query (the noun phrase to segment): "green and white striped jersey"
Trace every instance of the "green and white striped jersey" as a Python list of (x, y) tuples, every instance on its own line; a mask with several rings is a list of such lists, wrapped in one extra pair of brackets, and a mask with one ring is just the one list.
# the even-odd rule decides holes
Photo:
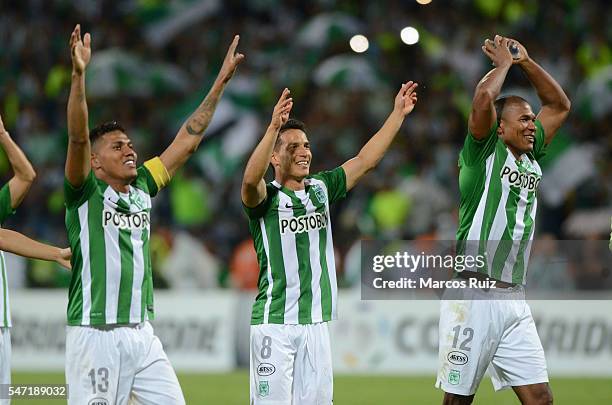
[(267, 185), (267, 198), (255, 208), (245, 208), (249, 221), (249, 227), (252, 234), (260, 268), (258, 284), (259, 292), (253, 306), (251, 324), (273, 323), (278, 324), (310, 324), (332, 320), (337, 318), (337, 288), (334, 253), (329, 208), (330, 204), (346, 196), (346, 176), (343, 168), (339, 167), (331, 171), (321, 172), (307, 178), (304, 190), (293, 191), (274, 181)]
[(154, 318), (152, 272), (149, 248), (151, 199), (166, 182), (159, 179), (169, 177), (158, 157), (138, 168), (137, 177), (129, 188), (129, 194), (119, 194), (103, 181), (95, 177), (92, 170), (80, 187), (74, 189), (66, 179), (64, 185), (66, 205), (66, 224), (69, 242), (72, 250), (72, 277), (69, 289), (67, 316), (69, 325), (100, 325), (138, 323)]
[(536, 131), (533, 152), (523, 154), (518, 161), (497, 134), (497, 124), (492, 128), (487, 138), (478, 141), (470, 133), (465, 139), (464, 146), (460, 153), (459, 162), (460, 172), (459, 176), (460, 200), (459, 227), (457, 233), (458, 253), (474, 256), (478, 254), (486, 254), (486, 268), (478, 268), (479, 272), (486, 273), (493, 278), (506, 282), (524, 284), (533, 236), (537, 205), (537, 189), (542, 176), (542, 171), (537, 161), (545, 154), (544, 131), (540, 122), (536, 120)]
[[(0, 300), (0, 327), (11, 327), (10, 304), (9, 300), (8, 285), (5, 259), (3, 251), (0, 251), (0, 265), (1, 269), (0, 288), (2, 292), (2, 296)], [(10, 215), (14, 213), (11, 204), (11, 200), (9, 184), (7, 182), (0, 190), (0, 224), (3, 224)]]

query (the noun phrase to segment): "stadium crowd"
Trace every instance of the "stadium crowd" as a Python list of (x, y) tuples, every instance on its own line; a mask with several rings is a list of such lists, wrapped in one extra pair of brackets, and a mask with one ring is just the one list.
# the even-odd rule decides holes
[[(207, 92), (234, 32), (241, 34), (240, 49), (247, 57), (227, 90), (197, 155), (156, 200), (155, 233), (151, 236), (156, 285), (161, 288), (211, 288), (216, 286), (254, 289), (257, 277), (257, 265), (240, 200), (241, 172), (252, 149), (263, 133), (282, 87), (290, 87), (295, 102), (293, 116), (306, 122), (314, 157), (312, 172), (341, 165), (376, 131), (393, 106), (389, 102), (403, 81), (419, 81), (419, 104), (377, 170), (332, 211), (341, 287), (355, 285), (359, 278), (359, 240), (364, 238), (453, 240), (457, 224), (458, 198), (457, 157), (467, 130), (467, 118), (476, 81), (489, 67), (480, 47), (484, 39), (498, 33), (518, 39), (559, 82), (572, 100), (572, 113), (552, 144), (543, 165), (546, 182), (542, 182), (537, 237), (551, 242), (533, 253), (534, 267), (546, 265), (536, 259), (562, 254), (553, 241), (563, 239), (608, 239), (612, 206), (612, 33), (607, 2), (487, 0), (434, 1), (427, 6), (405, 1), (378, 2), (321, 0), (309, 2), (270, 0), (244, 1), (137, 0), (88, 2), (23, 0), (3, 2), (0, 8), (0, 113), (9, 132), (31, 160), (39, 176), (16, 215), (4, 226), (59, 245), (66, 245), (62, 187), (66, 142), (66, 107), (70, 78), (69, 34), (77, 21), (92, 36), (93, 58), (86, 78), (91, 124), (117, 119), (133, 139), (141, 161), (162, 152), (186, 117)], [(25, 269), (23, 278), (12, 272), (10, 283), (38, 287), (66, 287), (70, 275), (48, 263), (21, 261), (12, 256), (13, 265)], [(530, 282), (544, 287), (575, 286), (579, 288), (601, 288), (606, 283), (592, 282), (570, 264), (556, 267), (562, 273), (531, 274)], [(518, 68), (512, 70), (504, 92), (520, 94), (536, 107), (538, 100)], [(368, 37), (371, 45), (364, 54), (353, 53), (348, 40), (357, 32)], [(419, 42), (409, 46), (400, 40), (400, 30), (409, 24), (419, 30)], [(6, 157), (0, 155), (0, 177), (4, 182), (11, 175)], [(612, 287), (612, 274), (594, 277), (605, 280)]]

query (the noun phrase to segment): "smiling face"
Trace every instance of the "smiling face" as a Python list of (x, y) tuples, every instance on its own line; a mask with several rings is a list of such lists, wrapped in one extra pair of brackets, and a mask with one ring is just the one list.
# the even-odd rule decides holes
[(101, 136), (93, 143), (92, 148), (91, 165), (97, 177), (109, 183), (114, 182), (129, 184), (137, 177), (137, 172), (136, 165), (137, 155), (133, 148), (132, 143), (125, 133), (119, 130), (114, 130)]
[(498, 130), (498, 134), (509, 148), (517, 157), (524, 153), (533, 151), (536, 129), (535, 121), (536, 117), (528, 103), (523, 101), (514, 101), (512, 102), (507, 102), (503, 109), (501, 118)]
[(276, 179), (283, 184), (287, 182), (294, 182), (301, 183), (305, 177), (309, 174), (310, 165), (312, 158), (311, 148), (305, 132), (299, 129), (288, 129), (279, 134), (280, 140), (273, 151), (271, 162), (274, 168)]

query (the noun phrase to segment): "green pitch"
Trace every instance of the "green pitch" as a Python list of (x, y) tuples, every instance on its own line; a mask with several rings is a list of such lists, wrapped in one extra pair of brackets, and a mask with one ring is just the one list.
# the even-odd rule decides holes
[[(345, 376), (337, 375), (334, 381), (334, 405), (370, 405), (441, 404), (442, 392), (433, 387), (434, 377), (369, 376)], [(201, 404), (248, 405), (248, 371), (239, 371), (228, 374), (180, 374), (179, 378), (188, 404)], [(612, 404), (612, 379), (578, 378), (552, 378), (551, 383), (556, 405), (589, 405)], [(489, 380), (484, 380), (477, 394), (473, 404), (491, 404), (502, 405), (519, 403), (511, 390), (495, 394)], [(24, 384), (64, 383), (64, 376), (60, 373), (13, 373), (13, 384)], [(23, 404), (42, 405), (62, 404), (66, 401), (54, 400), (13, 400), (12, 404), (18, 405)]]

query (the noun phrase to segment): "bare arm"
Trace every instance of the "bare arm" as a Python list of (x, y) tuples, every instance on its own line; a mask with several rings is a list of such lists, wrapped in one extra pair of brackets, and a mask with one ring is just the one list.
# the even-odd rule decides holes
[(499, 95), (507, 74), (512, 64), (512, 56), (508, 48), (508, 40), (498, 35), (496, 35), (493, 41), (487, 39), (482, 47), (483, 52), (491, 59), (495, 67), (486, 74), (477, 85), (468, 122), (469, 130), (476, 139), (482, 139), (486, 138), (497, 119), (494, 102)]
[(88, 127), (88, 112), (85, 91), (85, 70), (91, 56), (91, 41), (90, 34), (86, 33), (82, 41), (81, 38), (80, 25), (77, 25), (71, 35), (70, 41), (71, 55), (73, 64), (71, 86), (67, 109), (68, 133), (69, 137), (68, 148), (65, 170), (65, 175), (71, 185), (77, 187), (81, 185), (89, 173), (91, 165), (90, 159), (91, 149)]
[(11, 138), (8, 132), (5, 129), (0, 116), (0, 144), (6, 153), (14, 173), (14, 175), (8, 182), (11, 198), (11, 206), (14, 210), (21, 203), (35, 178), (36, 174), (31, 164), (23, 152)]
[(417, 95), (416, 90), (417, 84), (410, 81), (403, 85), (395, 98), (394, 109), (378, 132), (364, 145), (356, 157), (349, 160), (342, 165), (346, 175), (347, 191), (353, 188), (360, 179), (367, 173), (377, 166), (378, 163), (382, 158), (398, 132), (405, 118), (413, 109), (417, 101)]
[(44, 244), (31, 239), (20, 233), (6, 229), (0, 229), (0, 250), (10, 252), (22, 256), (35, 259), (54, 261), (66, 268), (70, 270), (70, 264), (71, 252), (69, 248), (60, 248)]
[(263, 178), (268, 167), (279, 132), (283, 124), (287, 122), (293, 104), (290, 96), (290, 92), (286, 87), (274, 108), (271, 121), (264, 136), (255, 149), (248, 161), (246, 166), (241, 189), (241, 197), (244, 204), (248, 207), (255, 207), (265, 199), (266, 195), (266, 187)]
[(520, 58), (513, 62), (518, 64), (526, 74), (529, 80), (536, 91), (541, 102), (542, 107), (536, 118), (542, 123), (545, 134), (545, 144), (549, 144), (554, 137), (557, 131), (565, 120), (570, 111), (571, 103), (569, 99), (561, 87), (550, 74), (549, 74), (538, 64), (534, 60), (530, 58), (524, 46), (517, 41), (509, 38), (509, 41), (514, 42), (519, 48), (520, 54)]
[(171, 177), (197, 149), (203, 138), (203, 135), (211, 120), (225, 87), (235, 72), (240, 62), (244, 59), (244, 55), (235, 52), (238, 45), (239, 37), (237, 34), (231, 44), (225, 57), (223, 64), (215, 81), (202, 103), (198, 107), (181, 127), (171, 145), (159, 156)]

